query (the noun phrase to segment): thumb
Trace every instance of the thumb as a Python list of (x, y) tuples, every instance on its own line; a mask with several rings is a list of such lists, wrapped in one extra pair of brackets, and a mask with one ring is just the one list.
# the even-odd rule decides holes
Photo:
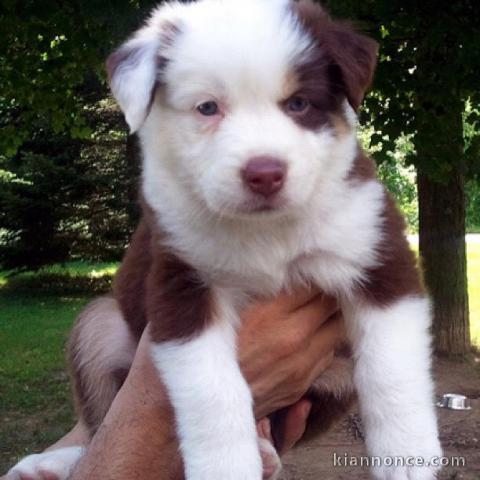
[(313, 405), (310, 400), (303, 398), (296, 403), (289, 407), (285, 415), (284, 419), (282, 436), (283, 440), (282, 444), (279, 449), (279, 453), (282, 454), (291, 449), (302, 437), (305, 431), (309, 414)]

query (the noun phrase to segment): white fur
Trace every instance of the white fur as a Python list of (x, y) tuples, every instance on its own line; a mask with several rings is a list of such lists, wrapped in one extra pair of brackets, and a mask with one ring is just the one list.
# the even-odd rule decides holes
[(186, 479), (191, 480), (262, 480), (262, 466), (259, 453), (256, 429), (253, 414), (251, 393), (240, 371), (236, 358), (234, 326), (237, 322), (236, 316), (222, 294), (218, 294), (215, 308), (219, 315), (212, 320), (212, 325), (196, 338), (187, 342), (169, 342), (151, 347), (154, 361), (161, 374), (175, 410), (180, 447), (184, 461)]
[(7, 475), (13, 479), (18, 479), (23, 475), (36, 480), (43, 480), (42, 472), (47, 472), (57, 476), (59, 480), (67, 480), (73, 468), (84, 453), (84, 448), (79, 446), (69, 447), (28, 456), (23, 459), (10, 470)]
[[(344, 301), (343, 309), (354, 352), (355, 364), (355, 383), (358, 393), (362, 419), (366, 434), (366, 444), (370, 455), (383, 457), (423, 457), (427, 462), (442, 455), (439, 442), (434, 407), (434, 395), (430, 369), (430, 311), (428, 299), (411, 297), (386, 308), (375, 308), (357, 303), (350, 305)], [(372, 471), (376, 479), (403, 480), (434, 479), (435, 467), (394, 467), (383, 466)]]

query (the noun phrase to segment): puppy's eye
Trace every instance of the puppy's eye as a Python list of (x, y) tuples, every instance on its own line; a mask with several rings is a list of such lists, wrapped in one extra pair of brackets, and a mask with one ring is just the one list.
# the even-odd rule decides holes
[(295, 95), (290, 98), (286, 103), (287, 112), (295, 114), (303, 113), (307, 110), (310, 105), (309, 101), (301, 96)]
[(219, 109), (218, 104), (214, 101), (209, 101), (201, 104), (197, 107), (197, 109), (202, 115), (207, 116), (212, 116), (216, 115), (219, 111)]

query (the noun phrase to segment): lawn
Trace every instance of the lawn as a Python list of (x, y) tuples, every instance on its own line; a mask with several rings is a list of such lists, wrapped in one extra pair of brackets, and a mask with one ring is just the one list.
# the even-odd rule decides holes
[(71, 424), (73, 419), (68, 378), (64, 366), (64, 347), (68, 332), (76, 315), (86, 302), (87, 298), (39, 297), (22, 295), (12, 296), (0, 295), (0, 474), (13, 460), (27, 452), (27, 449), (42, 447), (59, 438)]
[(471, 330), (471, 337), (474, 344), (480, 348), (480, 243), (468, 243), (468, 269), (469, 291), (470, 320)]
[[(25, 273), (22, 280), (14, 281), (15, 289), (10, 288), (12, 282), (4, 275), (0, 275), (0, 474), (19, 457), (33, 450), (42, 448), (60, 437), (73, 424), (73, 416), (68, 379), (64, 369), (65, 341), (75, 316), (93, 294), (71, 286), (87, 279), (86, 287), (97, 285), (99, 280), (106, 278), (101, 287), (107, 285), (116, 268), (115, 264), (94, 264), (74, 263), (63, 267), (52, 267), (39, 274)], [(480, 243), (470, 243), (468, 251), (468, 266), (472, 339), (480, 347)], [(38, 293), (44, 279), (53, 280), (56, 289), (65, 287), (70, 294), (54, 294)]]
[(94, 264), (73, 263), (63, 267), (59, 266), (49, 268), (39, 274), (25, 273), (11, 281), (5, 274), (0, 275), (0, 474), (19, 457), (37, 448), (41, 448), (56, 440), (71, 426), (73, 419), (72, 405), (68, 377), (65, 371), (65, 345), (69, 330), (76, 316), (91, 295), (85, 292), (73, 295), (47, 294), (37, 292), (43, 281), (55, 279), (55, 288), (71, 289), (78, 279), (89, 280), (88, 287), (94, 279), (103, 286), (102, 279), (112, 274), (116, 268), (115, 264)]

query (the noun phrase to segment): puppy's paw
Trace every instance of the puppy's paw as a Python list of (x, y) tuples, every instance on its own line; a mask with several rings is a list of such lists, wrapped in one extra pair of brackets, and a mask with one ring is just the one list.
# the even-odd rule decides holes
[(412, 444), (408, 450), (405, 449), (403, 454), (399, 455), (400, 449), (396, 450), (396, 454), (390, 454), (384, 451), (380, 454), (373, 454), (376, 459), (380, 459), (381, 463), (372, 468), (373, 477), (377, 480), (435, 480), (440, 469), (439, 463), (442, 453), (440, 445), (437, 439), (432, 437), (430, 442), (425, 441), (416, 448)]
[(382, 467), (379, 467), (372, 470), (373, 477), (377, 480), (435, 480), (437, 477), (437, 472), (439, 471), (439, 467), (428, 466), (397, 466), (399, 467), (391, 466), (386, 466)]
[(264, 438), (259, 437), (259, 443), (260, 453), (263, 465), (263, 480), (276, 480), (278, 479), (282, 469), (281, 461), (277, 452), (275, 448), (272, 443), (268, 440)]
[(214, 447), (204, 445), (203, 451), (195, 452), (192, 454), (184, 453), (185, 475), (185, 480), (262, 480), (262, 461), (260, 455), (259, 447), (256, 437), (251, 442), (235, 441), (227, 438), (223, 445), (216, 444)]
[(26, 457), (8, 471), (7, 478), (14, 480), (67, 480), (73, 468), (84, 453), (84, 448), (79, 446), (58, 449), (38, 454), (34, 454)]

